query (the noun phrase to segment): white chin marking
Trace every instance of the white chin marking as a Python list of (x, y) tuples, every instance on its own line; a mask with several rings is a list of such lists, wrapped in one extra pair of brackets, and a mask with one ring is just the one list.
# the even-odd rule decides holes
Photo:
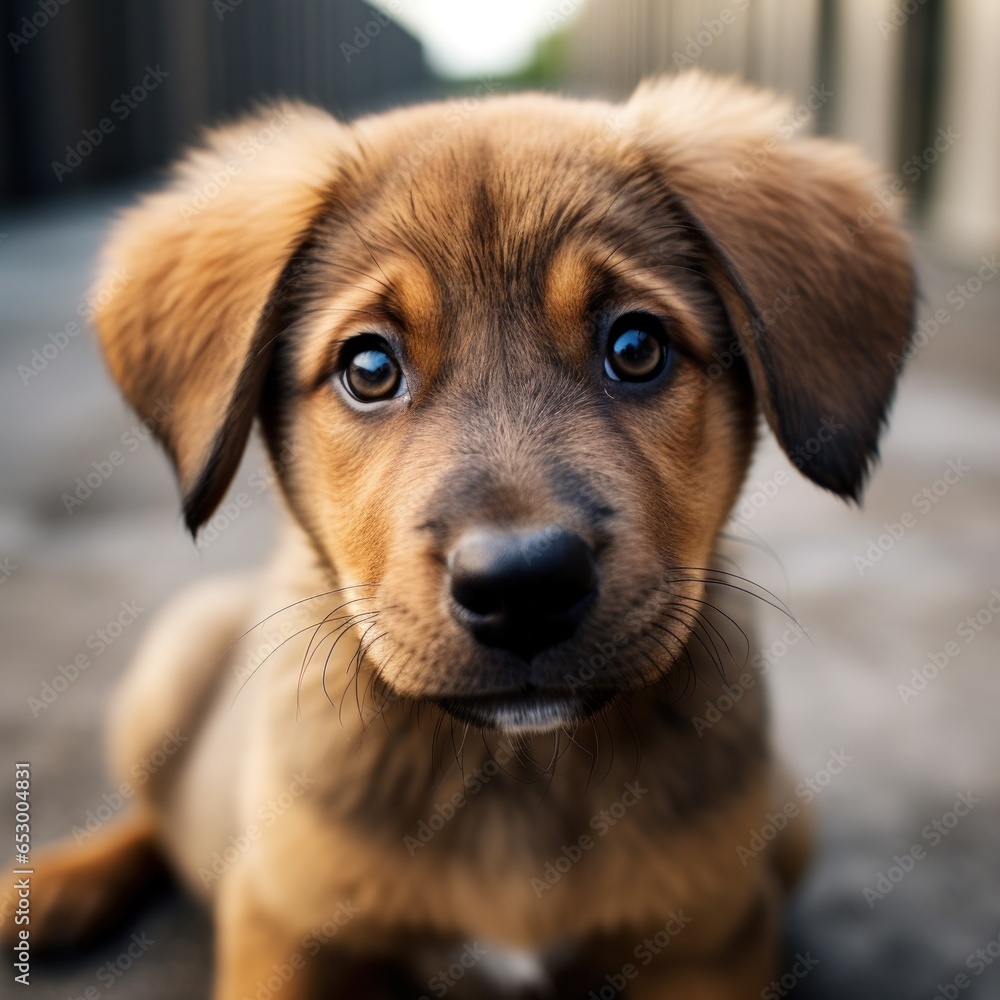
[(492, 709), (491, 723), (493, 727), (511, 735), (536, 734), (550, 732), (574, 723), (580, 719), (580, 705), (574, 698), (517, 702), (499, 705)]

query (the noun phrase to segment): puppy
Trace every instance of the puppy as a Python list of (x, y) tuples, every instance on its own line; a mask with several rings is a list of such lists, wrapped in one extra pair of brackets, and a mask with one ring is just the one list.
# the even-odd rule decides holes
[[(779, 909), (809, 855), (801, 817), (760, 853), (740, 849), (788, 797), (770, 755), (759, 682), (711, 727), (697, 726), (704, 705), (744, 672), (751, 586), (722, 568), (718, 537), (750, 463), (759, 413), (804, 475), (841, 497), (857, 499), (872, 461), (913, 317), (914, 281), (907, 241), (887, 214), (857, 222), (880, 178), (856, 152), (831, 141), (790, 135), (784, 103), (769, 94), (693, 73), (644, 85), (622, 106), (534, 95), (397, 110), (346, 125), (309, 106), (287, 105), (215, 131), (179, 165), (172, 183), (125, 214), (110, 237), (106, 266), (129, 277), (97, 318), (107, 363), (131, 405), (150, 420), (178, 475), (187, 526), (196, 533), (222, 501), (257, 420), (289, 515), (278, 558), (264, 573), (201, 585), (162, 615), (125, 680), (109, 728), (115, 780), (129, 780), (137, 760), (159, 761), (138, 788), (139, 808), (78, 851), (56, 849), (39, 860), (32, 904), (38, 946), (79, 941), (122, 911), (165, 863), (212, 908), (217, 936), (214, 999), (463, 994), (526, 988), (568, 998), (610, 988), (633, 998), (754, 998), (780, 970)], [(261, 633), (272, 637), (265, 656), (246, 654)]]

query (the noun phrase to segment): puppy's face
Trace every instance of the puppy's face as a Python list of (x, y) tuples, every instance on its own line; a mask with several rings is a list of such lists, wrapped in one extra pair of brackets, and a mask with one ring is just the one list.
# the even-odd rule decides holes
[[(704, 272), (703, 253), (640, 158), (609, 157), (586, 136), (533, 137), (511, 148), (502, 118), (456, 132), (414, 163), (394, 169), (397, 142), (386, 142), (385, 163), (343, 182), (336, 206), (312, 237), (280, 351), (280, 447), (301, 456), (287, 466), (286, 493), (345, 585), (378, 583), (353, 609), (380, 613), (367, 619), (366, 658), (399, 695), (438, 701), (462, 719), (509, 728), (567, 724), (624, 690), (645, 685), (669, 668), (697, 617), (701, 572), (746, 467), (753, 426), (752, 402), (745, 376), (708, 379), (705, 372), (727, 329), (725, 310)], [(579, 667), (626, 630), (630, 641), (593, 677)]]
[[(280, 210), (295, 219), (252, 293), (218, 308), (212, 323), (227, 325), (246, 307), (255, 321), (201, 357), (218, 356), (214, 381), (230, 388), (210, 405), (208, 384), (198, 391), (200, 414), (162, 435), (180, 470), (191, 523), (204, 518), (225, 489), (254, 411), (260, 408), (268, 443), (282, 459), (283, 488), (295, 513), (356, 603), (365, 661), (399, 696), (436, 702), (464, 721), (511, 730), (538, 730), (573, 724), (623, 692), (641, 689), (668, 673), (696, 624), (714, 540), (740, 486), (751, 452), (758, 402), (788, 451), (832, 420), (844, 433), (804, 472), (838, 493), (856, 494), (892, 387), (891, 364), (871, 354), (862, 332), (879, 326), (886, 345), (906, 342), (912, 290), (905, 250), (891, 227), (883, 226), (858, 253), (881, 255), (880, 275), (865, 274), (833, 227), (863, 196), (856, 163), (789, 162), (773, 154), (775, 175), (711, 191), (721, 135), (740, 156), (750, 140), (715, 124), (715, 148), (692, 160), (681, 142), (675, 163), (638, 105), (626, 129), (609, 130), (609, 107), (526, 97), (483, 106), (464, 121), (437, 105), (368, 120), (328, 138), (312, 118), (307, 147), (331, 149), (308, 164), (317, 179), (287, 205), (253, 209), (269, 227)], [(811, 220), (816, 191), (782, 189), (810, 169), (828, 204)], [(228, 264), (212, 285), (238, 284), (246, 265)], [(113, 368), (119, 340), (105, 335)]]

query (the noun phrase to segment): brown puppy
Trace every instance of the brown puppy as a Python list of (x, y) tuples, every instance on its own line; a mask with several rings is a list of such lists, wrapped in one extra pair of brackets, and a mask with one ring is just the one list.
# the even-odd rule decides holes
[[(107, 261), (130, 279), (98, 319), (110, 369), (139, 414), (161, 416), (156, 431), (177, 469), (188, 526), (197, 532), (223, 497), (258, 418), (290, 512), (287, 544), (266, 574), (203, 586), (162, 617), (125, 682), (112, 723), (112, 762), (121, 776), (178, 730), (187, 741), (143, 787), (143, 809), (85, 855), (58, 851), (40, 862), (35, 889), (36, 936), (54, 943), (84, 936), (155, 870), (154, 847), (213, 908), (218, 934), (215, 998), (379, 995), (378, 988), (438, 995), (455, 980), (433, 976), (468, 944), (452, 996), (521, 970), (520, 982), (571, 997), (610, 987), (631, 997), (740, 998), (757, 996), (778, 968), (778, 907), (808, 853), (800, 825), (756, 857), (738, 850), (783, 795), (770, 760), (759, 684), (707, 732), (692, 724), (699, 707), (744, 667), (719, 641), (748, 619), (739, 590), (716, 565), (718, 535), (750, 462), (758, 411), (806, 476), (844, 497), (857, 497), (874, 452), (912, 320), (914, 284), (906, 240), (886, 217), (859, 233), (855, 221), (880, 179), (855, 152), (828, 141), (793, 137), (774, 96), (692, 74), (641, 87), (623, 107), (534, 95), (402, 110), (345, 125), (314, 109), (292, 105), (219, 131), (180, 165), (174, 183), (125, 215), (111, 239)], [(235, 639), (280, 608), (288, 638), (253, 672)]]

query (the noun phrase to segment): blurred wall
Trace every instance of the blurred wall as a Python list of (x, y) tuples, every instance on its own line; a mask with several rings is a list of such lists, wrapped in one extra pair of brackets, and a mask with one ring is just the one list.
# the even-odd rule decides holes
[[(422, 84), (426, 78), (420, 44), (394, 23), (359, 0), (0, 0), (0, 196), (44, 195), (125, 176), (166, 161), (205, 124), (236, 113), (258, 101), (281, 96), (304, 98), (346, 115), (375, 108)], [(366, 50), (377, 38), (377, 56)]]
[(998, 0), (591, 0), (583, 6), (571, 29), (570, 66), (574, 81), (585, 88), (622, 97), (645, 75), (697, 66), (716, 72), (731, 73), (786, 91), (810, 108), (809, 128), (857, 142), (882, 165), (899, 176), (918, 220), (924, 223), (935, 243), (953, 257), (972, 260), (996, 250), (1000, 240), (1000, 8)]

